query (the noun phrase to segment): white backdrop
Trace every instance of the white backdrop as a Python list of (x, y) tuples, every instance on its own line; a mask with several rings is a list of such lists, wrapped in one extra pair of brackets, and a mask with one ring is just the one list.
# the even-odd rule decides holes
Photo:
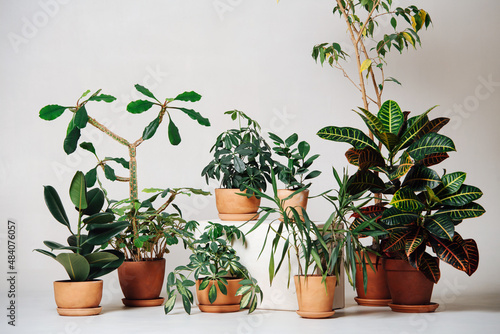
[[(330, 171), (332, 164), (339, 170), (347, 164), (343, 154), (349, 146), (320, 140), (315, 134), (321, 127), (328, 125), (364, 127), (360, 119), (350, 110), (361, 105), (360, 95), (338, 71), (316, 64), (310, 55), (313, 45), (323, 42), (349, 43), (342, 22), (331, 14), (332, 1), (259, 0), (161, 1), (104, 1), (50, 0), (28, 1), (0, 0), (0, 7), (0, 209), (0, 269), (6, 273), (6, 222), (12, 218), (18, 223), (18, 249), (19, 293), (27, 295), (31, 290), (51, 290), (51, 281), (66, 277), (63, 268), (52, 260), (31, 251), (42, 246), (42, 240), (63, 241), (66, 237), (65, 227), (53, 221), (43, 201), (42, 185), (52, 184), (62, 195), (68, 211), (71, 207), (66, 193), (75, 170), (88, 170), (95, 162), (81, 150), (69, 157), (61, 150), (69, 114), (50, 123), (38, 118), (40, 107), (53, 103), (71, 105), (87, 89), (100, 89), (119, 98), (114, 104), (95, 103), (88, 107), (89, 114), (108, 123), (118, 133), (130, 140), (136, 140), (152, 118), (151, 113), (139, 116), (125, 114), (124, 108), (131, 98), (139, 98), (133, 87), (136, 82), (150, 88), (159, 98), (172, 97), (186, 90), (195, 90), (204, 97), (192, 107), (211, 120), (212, 128), (201, 127), (184, 115), (174, 115), (184, 141), (177, 147), (169, 146), (165, 127), (151, 140), (140, 146), (138, 152), (139, 188), (187, 186), (210, 189), (199, 174), (210, 159), (209, 150), (219, 132), (235, 125), (222, 112), (237, 108), (257, 119), (264, 128), (283, 136), (296, 132), (311, 144), (312, 152), (322, 154), (315, 167), (324, 171), (312, 187), (312, 193), (319, 193), (335, 185)], [(477, 293), (490, 288), (500, 292), (498, 257), (496, 251), (500, 229), (497, 219), (498, 164), (500, 85), (498, 18), (500, 2), (493, 0), (476, 1), (473, 6), (449, 0), (435, 1), (414, 1), (428, 11), (434, 22), (433, 27), (422, 33), (422, 48), (389, 56), (386, 73), (399, 79), (404, 86), (388, 85), (383, 99), (394, 99), (405, 109), (419, 113), (436, 104), (441, 105), (430, 114), (435, 117), (448, 115), (452, 120), (443, 133), (453, 138), (458, 149), (442, 166), (450, 171), (468, 171), (467, 183), (480, 187), (485, 194), (479, 202), (488, 210), (483, 217), (465, 222), (457, 228), (463, 236), (477, 240), (481, 257), (479, 269), (471, 278), (443, 263), (441, 280), (436, 289)], [(195, 220), (216, 217), (215, 200), (211, 198), (182, 200), (186, 216)], [(102, 156), (126, 156), (126, 149), (99, 135), (96, 146)], [(324, 219), (332, 209), (318, 198), (309, 204), (313, 219)], [(167, 258), (170, 270), (187, 256), (181, 249), (175, 248)], [(127, 185), (109, 185), (112, 198), (127, 197)], [(105, 279), (117, 283), (113, 273)], [(2, 277), (2, 302), (5, 281)]]

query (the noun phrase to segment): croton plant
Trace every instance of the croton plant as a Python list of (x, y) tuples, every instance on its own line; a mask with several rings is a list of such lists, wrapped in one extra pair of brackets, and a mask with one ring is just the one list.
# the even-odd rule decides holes
[[(429, 119), (428, 114), (434, 107), (417, 116), (409, 117), (410, 112), (403, 112), (395, 101), (389, 100), (384, 103), (376, 116), (363, 108), (358, 112), (375, 139), (356, 128), (329, 126), (322, 129), (317, 133), (320, 137), (329, 140), (348, 143), (353, 146), (345, 153), (349, 163), (358, 167), (358, 171), (349, 178), (348, 191), (353, 194), (368, 190), (382, 195), (375, 205), (364, 207), (361, 211), (364, 217), (356, 217), (359, 223), (368, 218), (378, 217), (379, 225), (387, 231), (386, 237), (381, 244), (381, 251), (392, 256), (405, 259), (415, 268), (419, 270), (430, 280), (436, 283), (440, 279), (439, 258), (471, 276), (478, 267), (479, 256), (476, 242), (471, 239), (464, 239), (455, 231), (455, 227), (465, 219), (481, 216), (485, 211), (483, 207), (474, 201), (482, 197), (482, 192), (477, 187), (464, 184), (466, 173), (458, 172), (439, 174), (430, 167), (438, 164), (449, 157), (448, 152), (456, 150), (452, 139), (437, 132), (449, 122), (448, 118)], [(430, 246), (437, 257), (425, 252)]]

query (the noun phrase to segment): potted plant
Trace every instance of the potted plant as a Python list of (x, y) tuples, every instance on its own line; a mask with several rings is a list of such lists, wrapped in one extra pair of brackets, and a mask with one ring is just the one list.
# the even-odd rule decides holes
[[(346, 152), (347, 160), (360, 168), (350, 179), (348, 190), (352, 193), (368, 189), (391, 196), (390, 207), (382, 203), (376, 207), (367, 208), (366, 217), (379, 219), (380, 224), (388, 233), (378, 252), (397, 252), (392, 256), (403, 257), (414, 268), (419, 270), (421, 277), (426, 277), (431, 282), (427, 290), (431, 291), (432, 283), (436, 283), (439, 278), (438, 260), (424, 252), (428, 245), (432, 247), (438, 258), (471, 275), (477, 267), (477, 247), (473, 241), (462, 242), (460, 236), (453, 231), (457, 220), (481, 216), (485, 211), (479, 204), (473, 203), (483, 194), (476, 187), (463, 185), (466, 173), (458, 172), (441, 176), (429, 167), (436, 165), (449, 157), (447, 152), (455, 151), (455, 145), (450, 138), (437, 133), (450, 119), (444, 118), (429, 120), (428, 114), (432, 108), (420, 115), (408, 118), (409, 113), (403, 113), (397, 103), (389, 100), (385, 102), (376, 116), (361, 108), (361, 117), (386, 149), (386, 158), (374, 142), (360, 130), (352, 128), (326, 127), (318, 132), (319, 137), (335, 141), (350, 143), (353, 147)], [(398, 306), (403, 303), (399, 297), (392, 296), (393, 300), (391, 307), (407, 311), (432, 311), (438, 304), (429, 307), (430, 293), (427, 298), (420, 299), (416, 306), (403, 308)], [(388, 180), (384, 182), (378, 175), (382, 175)], [(460, 258), (459, 265), (455, 260)]]
[[(115, 101), (115, 97), (101, 93), (101, 89), (89, 96), (90, 91), (86, 91), (77, 101), (75, 106), (49, 105), (41, 109), (39, 115), (42, 119), (51, 121), (61, 116), (65, 111), (69, 111), (72, 115), (63, 145), (65, 153), (72, 154), (77, 148), (81, 133), (90, 124), (129, 150), (129, 160), (119, 157), (99, 157), (93, 144), (89, 142), (80, 143), (81, 148), (92, 153), (97, 160), (97, 165), (85, 174), (87, 185), (92, 186), (97, 183), (104, 193), (110, 210), (113, 209), (121, 216), (121, 220), (130, 222), (129, 227), (118, 237), (111, 242), (112, 246), (124, 252), (126, 259), (118, 273), (121, 282), (130, 282), (151, 276), (147, 273), (158, 273), (157, 286), (154, 290), (159, 294), (153, 296), (149, 292), (145, 295), (137, 294), (124, 298), (123, 302), (128, 305), (139, 306), (161, 305), (165, 299), (158, 297), (162, 286), (165, 267), (164, 253), (168, 251), (164, 244), (170, 245), (177, 242), (174, 238), (183, 236), (172, 231), (184, 231), (184, 236), (188, 236), (194, 225), (188, 224), (177, 216), (173, 216), (164, 212), (179, 193), (193, 193), (200, 194), (204, 192), (187, 188), (169, 189), (162, 191), (145, 201), (139, 201), (138, 190), (136, 151), (140, 145), (154, 136), (163, 120), (168, 116), (168, 138), (171, 145), (178, 145), (181, 141), (179, 130), (173, 120), (174, 112), (180, 111), (204, 126), (210, 126), (210, 121), (192, 109), (176, 106), (175, 102), (196, 102), (202, 97), (194, 91), (182, 93), (173, 98), (167, 98), (162, 102), (148, 89), (140, 85), (135, 85), (135, 89), (147, 98), (130, 102), (127, 106), (127, 111), (132, 114), (141, 114), (150, 110), (153, 106), (159, 107), (159, 111), (145, 128), (140, 138), (132, 142), (120, 136), (88, 114), (87, 108), (90, 103), (102, 101), (108, 103)], [(130, 191), (128, 199), (116, 202), (109, 199), (100, 179), (98, 169), (102, 169), (108, 180), (128, 183)], [(117, 176), (111, 165), (115, 163), (130, 171), (128, 177)], [(162, 198), (166, 201), (156, 209), (152, 206), (153, 199)], [(151, 286), (149, 284), (139, 283), (138, 286)]]
[[(224, 112), (234, 120), (238, 120), (239, 125), (238, 129), (230, 129), (220, 134), (209, 152), (213, 152), (214, 158), (202, 171), (201, 175), (205, 177), (208, 185), (209, 179), (215, 179), (221, 182), (221, 187), (215, 190), (216, 202), (220, 220), (239, 221), (255, 220), (259, 217), (257, 213), (260, 203), (260, 198), (255, 196), (245, 196), (240, 194), (243, 192), (253, 195), (249, 187), (265, 191), (270, 178), (270, 171), (274, 164), (271, 155), (270, 148), (260, 133), (260, 125), (244, 113), (237, 110)], [(246, 121), (246, 126), (241, 125)]]
[[(424, 10), (414, 5), (403, 7), (394, 7), (392, 0), (366, 0), (346, 1), (337, 0), (333, 9), (333, 15), (337, 15), (346, 25), (350, 46), (344, 46), (337, 42), (316, 44), (312, 52), (312, 57), (322, 65), (326, 63), (341, 72), (360, 93), (364, 110), (370, 110), (370, 106), (374, 105), (377, 110), (382, 108), (383, 100), (382, 96), (388, 82), (400, 83), (396, 78), (387, 76), (385, 70), (388, 65), (386, 56), (392, 51), (396, 50), (401, 54), (405, 49), (414, 48), (421, 44), (420, 33), (424, 28), (428, 28), (432, 21), (430, 15)], [(358, 290), (358, 296), (356, 300), (360, 305), (373, 306), (378, 306), (390, 303), (390, 298), (385, 280), (385, 274), (379, 265), (379, 258), (373, 253), (369, 253), (369, 257), (376, 261), (375, 272), (369, 272), (368, 295), (363, 291)], [(381, 195), (376, 192), (374, 205), (370, 209), (371, 215), (380, 213)], [(356, 66), (354, 72), (343, 64), (349, 59), (354, 59)], [(379, 241), (374, 238), (373, 245), (374, 251), (380, 249)], [(373, 134), (370, 130), (367, 137), (374, 139)], [(391, 140), (390, 136), (384, 140)], [(383, 31), (388, 29), (393, 31)]]
[[(204, 233), (193, 243), (193, 253), (190, 257), (190, 262), (185, 266), (179, 266), (168, 275), (167, 282), (168, 299), (165, 305), (165, 313), (167, 314), (172, 311), (178, 294), (182, 297), (183, 305), (186, 312), (190, 314), (194, 298), (189, 288), (196, 285), (196, 293), (200, 310), (204, 312), (220, 313), (237, 311), (248, 306), (250, 314), (256, 309), (259, 297), (264, 298), (255, 278), (251, 277), (247, 269), (239, 262), (239, 258), (231, 245), (234, 239), (241, 239), (245, 243), (245, 236), (236, 226), (224, 225), (209, 222), (209, 225), (205, 227)], [(188, 278), (192, 273), (194, 281)], [(188, 276), (183, 275), (187, 272)]]
[[(99, 306), (102, 296), (103, 282), (98, 278), (116, 269), (122, 264), (124, 257), (122, 253), (112, 250), (102, 250), (101, 246), (128, 226), (129, 222), (116, 222), (113, 214), (101, 211), (104, 201), (104, 194), (97, 188), (87, 191), (84, 174), (78, 170), (72, 180), (69, 191), (70, 198), (78, 213), (77, 230), (73, 230), (58, 193), (52, 186), (44, 186), (44, 193), (45, 203), (55, 220), (68, 228), (70, 235), (67, 240), (67, 245), (52, 241), (43, 241), (50, 250), (37, 249), (35, 250), (54, 259), (64, 266), (70, 280), (54, 281), (54, 291), (58, 314), (65, 316), (75, 316), (96, 315), (100, 313), (103, 307)], [(56, 255), (52, 252), (56, 251), (67, 250)]]
[[(323, 193), (334, 206), (334, 210), (330, 216), (323, 224), (319, 225), (311, 221), (305, 209), (301, 208), (301, 213), (295, 208), (290, 208), (291, 216), (285, 214), (284, 200), (279, 199), (274, 171), (272, 172), (273, 198), (253, 188), (254, 192), (273, 203), (274, 207), (262, 207), (264, 214), (248, 233), (259, 227), (271, 213), (281, 213), (283, 218), (277, 227), (269, 224), (263, 248), (270, 236), (271, 242), (271, 252), (269, 266), (269, 276), (271, 284), (284, 262), (291, 263), (291, 256), (295, 256), (298, 264), (298, 272), (294, 279), (299, 306), (298, 315), (307, 318), (323, 318), (330, 317), (334, 314), (333, 307), (334, 289), (341, 270), (343, 261), (351, 281), (355, 280), (355, 275), (350, 275), (356, 271), (355, 261), (358, 257), (356, 250), (364, 249), (356, 236), (361, 230), (368, 235), (379, 235), (380, 231), (371, 229), (372, 220), (366, 220), (361, 224), (351, 229), (347, 228), (349, 213), (358, 212), (361, 205), (356, 206), (354, 202), (362, 198), (363, 193), (352, 195), (347, 192), (348, 178), (346, 174), (341, 180), (334, 168), (334, 174), (339, 186), (336, 196), (329, 196)], [(290, 281), (290, 267), (288, 271)]]
[(301, 188), (305, 189), (291, 198), (282, 204), (290, 217), (292, 215), (291, 211), (286, 208), (293, 207), (301, 214), (300, 208), (307, 209), (307, 204), (309, 193), (310, 182), (306, 184), (305, 182), (320, 175), (320, 170), (309, 171), (310, 165), (320, 156), (316, 154), (308, 158), (307, 156), (310, 150), (310, 145), (305, 140), (298, 143), (298, 135), (294, 133), (284, 140), (274, 133), (269, 133), (269, 136), (274, 143), (273, 150), (278, 156), (283, 156), (286, 160), (286, 164), (275, 161), (274, 171), (280, 181), (284, 183), (286, 189), (278, 189), (278, 197), (282, 199), (286, 198), (296, 190)]

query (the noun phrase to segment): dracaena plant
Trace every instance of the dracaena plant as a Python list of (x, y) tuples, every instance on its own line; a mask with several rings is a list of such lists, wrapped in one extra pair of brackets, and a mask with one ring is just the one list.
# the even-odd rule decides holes
[[(245, 243), (245, 234), (234, 226), (209, 222), (209, 225), (205, 227), (204, 233), (193, 242), (193, 253), (190, 257), (188, 265), (179, 266), (167, 276), (167, 286), (168, 299), (164, 307), (166, 315), (170, 312), (175, 305), (177, 294), (181, 296), (185, 310), (189, 315), (194, 301), (193, 295), (189, 288), (195, 285), (194, 281), (188, 278), (191, 274), (195, 280), (201, 279), (199, 290), (209, 289), (208, 296), (211, 304), (217, 299), (217, 290), (215, 284), (217, 284), (220, 292), (227, 296), (227, 278), (239, 278), (243, 279), (239, 284), (241, 285), (236, 292), (237, 296), (241, 295), (240, 308), (249, 307), (249, 314), (256, 309), (258, 302), (258, 297), (262, 302), (263, 294), (256, 279), (252, 278), (246, 267), (241, 264), (237, 255), (231, 244), (235, 239), (241, 239)], [(209, 287), (210, 281), (214, 283)], [(187, 277), (182, 273), (188, 273)]]
[[(205, 177), (207, 182), (211, 179), (215, 179), (221, 182), (221, 188), (247, 190), (249, 187), (266, 190), (268, 181), (270, 183), (270, 172), (274, 162), (271, 157), (271, 149), (260, 133), (261, 128), (259, 124), (244, 113), (237, 110), (232, 110), (224, 113), (230, 116), (232, 120), (238, 120), (239, 126), (237, 129), (230, 129), (220, 134), (210, 151), (213, 152), (214, 158), (202, 171), (201, 175)], [(246, 121), (246, 126), (241, 125)]]
[(311, 184), (310, 182), (306, 184), (306, 181), (310, 180), (320, 175), (322, 173), (318, 170), (308, 171), (312, 163), (320, 156), (317, 154), (307, 157), (310, 151), (310, 145), (305, 141), (298, 142), (298, 135), (295, 133), (284, 139), (273, 133), (269, 133), (269, 137), (273, 141), (274, 145), (272, 149), (276, 155), (283, 157), (287, 160), (285, 164), (275, 161), (275, 165), (274, 170), (279, 180), (285, 184), (286, 189), (290, 189), (294, 190), (305, 187), (309, 187)]
[[(89, 96), (90, 91), (86, 91), (77, 101), (74, 106), (48, 105), (41, 109), (39, 113), (40, 118), (50, 121), (57, 119), (67, 111), (72, 115), (68, 126), (63, 147), (66, 154), (72, 154), (77, 149), (82, 131), (86, 131), (88, 125), (96, 128), (118, 143), (126, 147), (129, 153), (129, 160), (119, 157), (99, 157), (94, 146), (91, 142), (82, 142), (79, 147), (92, 153), (97, 160), (97, 165), (85, 174), (87, 185), (92, 186), (97, 182), (103, 191), (107, 201), (111, 204), (99, 178), (98, 169), (102, 169), (106, 178), (112, 181), (125, 182), (129, 184), (129, 196), (128, 200), (131, 205), (129, 214), (132, 239), (130, 244), (134, 247), (127, 255), (129, 259), (137, 261), (147, 257), (151, 254), (149, 249), (138, 247), (143, 242), (145, 237), (141, 234), (144, 229), (143, 223), (136, 211), (142, 204), (139, 200), (138, 195), (137, 164), (136, 157), (137, 148), (144, 142), (152, 138), (165, 118), (168, 117), (168, 134), (169, 142), (173, 145), (178, 145), (181, 141), (179, 130), (173, 120), (174, 113), (180, 111), (204, 126), (210, 126), (210, 121), (194, 110), (175, 105), (179, 102), (198, 102), (202, 96), (192, 91), (182, 93), (173, 98), (167, 98), (161, 101), (148, 89), (140, 85), (135, 85), (136, 90), (144, 95), (145, 99), (130, 102), (127, 106), (127, 111), (132, 114), (141, 114), (155, 107), (159, 108), (153, 119), (144, 129), (141, 137), (134, 141), (130, 141), (118, 135), (102, 123), (91, 117), (87, 111), (88, 106), (95, 102), (102, 102), (110, 103), (116, 100), (112, 95), (102, 94), (100, 89)], [(112, 165), (113, 163), (117, 163), (129, 171), (129, 177), (117, 176)], [(159, 216), (176, 196), (175, 192), (170, 194), (165, 203), (155, 213)]]
[[(129, 222), (121, 222), (115, 221), (115, 216), (111, 213), (101, 211), (104, 203), (104, 195), (100, 189), (96, 188), (87, 191), (84, 174), (78, 170), (72, 180), (69, 191), (70, 198), (78, 214), (76, 230), (72, 226), (56, 190), (51, 186), (44, 186), (44, 196), (47, 207), (56, 221), (68, 228), (70, 235), (67, 239), (67, 245), (52, 241), (43, 241), (50, 250), (38, 249), (35, 250), (54, 259), (64, 266), (71, 281), (81, 281), (92, 280), (115, 270), (123, 263), (124, 258), (123, 254), (115, 250), (101, 250), (102, 246), (128, 226)], [(67, 251), (55, 255), (52, 251)]]

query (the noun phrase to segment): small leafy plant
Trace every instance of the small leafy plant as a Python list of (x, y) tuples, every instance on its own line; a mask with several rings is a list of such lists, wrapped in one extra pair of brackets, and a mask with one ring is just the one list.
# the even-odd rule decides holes
[[(96, 188), (87, 191), (84, 174), (78, 170), (72, 180), (69, 192), (70, 198), (78, 213), (77, 230), (73, 231), (67, 215), (57, 192), (52, 186), (44, 186), (44, 192), (45, 202), (50, 212), (56, 221), (67, 227), (71, 234), (67, 240), (67, 246), (57, 242), (49, 241), (43, 241), (50, 250), (37, 249), (35, 250), (54, 259), (64, 266), (71, 280), (77, 282), (95, 279), (116, 269), (125, 261), (122, 253), (115, 250), (93, 250), (97, 246), (106, 245), (109, 240), (121, 232), (130, 223), (123, 221), (116, 221), (113, 213), (101, 211), (104, 203), (104, 195), (100, 189)], [(53, 251), (66, 250), (71, 252), (62, 252), (56, 256)], [(89, 234), (84, 234), (85, 229)]]
[(240, 239), (245, 243), (245, 236), (237, 227), (210, 222), (203, 234), (194, 242), (193, 253), (190, 257), (190, 262), (185, 266), (179, 266), (174, 271), (169, 273), (167, 280), (167, 288), (168, 298), (164, 308), (167, 315), (175, 305), (177, 294), (181, 296), (185, 311), (190, 314), (194, 298), (189, 288), (195, 285), (194, 281), (185, 276), (183, 272), (191, 273), (195, 280), (201, 279), (199, 290), (207, 289), (210, 283), (213, 282), (208, 293), (210, 303), (214, 302), (217, 297), (216, 283), (221, 293), (227, 295), (227, 278), (242, 278), (241, 287), (237, 290), (236, 295), (241, 295), (240, 309), (249, 306), (249, 313), (253, 312), (257, 307), (259, 295), (262, 302), (263, 294), (256, 280), (240, 262), (235, 250), (231, 246), (232, 239)]
[[(241, 111), (235, 110), (223, 113), (229, 115), (234, 120), (238, 119), (239, 125), (239, 129), (231, 129), (224, 132), (218, 136), (215, 143), (210, 151), (214, 153), (214, 158), (202, 171), (201, 175), (205, 177), (207, 182), (211, 179), (215, 179), (221, 182), (221, 187), (229, 189), (239, 189), (244, 192), (249, 187), (266, 190), (267, 188), (267, 182), (270, 182), (270, 172), (274, 162), (271, 157), (271, 151), (269, 146), (260, 133), (261, 126), (254, 120)], [(241, 125), (242, 120), (247, 122), (246, 126)]]
[(306, 141), (302, 141), (297, 144), (298, 140), (298, 135), (294, 133), (284, 140), (274, 133), (269, 133), (269, 136), (274, 143), (273, 151), (279, 156), (286, 158), (286, 164), (282, 164), (275, 160), (275, 165), (274, 170), (279, 180), (285, 184), (286, 189), (290, 189), (294, 190), (305, 187), (309, 187), (311, 183), (305, 184), (306, 181), (315, 178), (321, 174), (319, 170), (309, 171), (309, 168), (312, 164), (319, 156), (319, 153), (306, 158), (310, 151), (310, 145)]

